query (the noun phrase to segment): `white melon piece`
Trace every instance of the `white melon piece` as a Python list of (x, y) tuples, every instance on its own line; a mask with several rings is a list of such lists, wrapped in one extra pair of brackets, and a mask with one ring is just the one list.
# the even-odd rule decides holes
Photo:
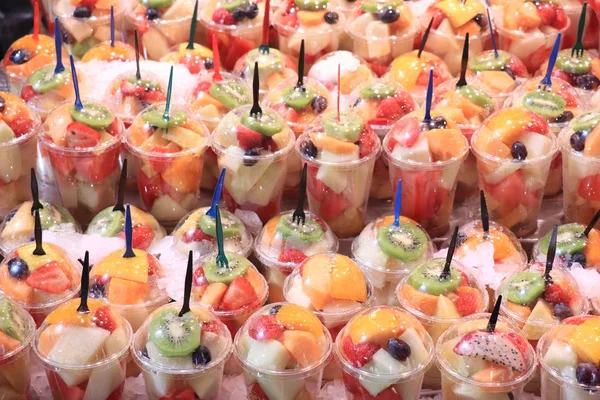
[(230, 185), (227, 187), (234, 197), (233, 192), (239, 195), (244, 194), (252, 189), (272, 163), (272, 160), (268, 159), (258, 160), (258, 162), (252, 166), (248, 167), (244, 165), (240, 165), (237, 171), (233, 176)]
[(104, 354), (115, 354), (120, 352), (126, 347), (127, 343), (127, 334), (123, 328), (119, 328), (111, 333), (109, 337), (106, 340), (104, 346)]
[(184, 149), (194, 148), (198, 148), (202, 146), (204, 141), (204, 137), (191, 130), (178, 126), (163, 131), (162, 137), (175, 143), (179, 146)]
[(509, 400), (508, 394), (504, 393), (491, 393), (487, 391), (484, 391), (475, 386), (461, 383), (454, 386), (454, 393), (462, 400)]
[(289, 289), (285, 295), (286, 300), (291, 303), (299, 305), (308, 309), (313, 309), (312, 304), (311, 298), (303, 291), (301, 278), (298, 274), (289, 287)]
[[(516, 37), (515, 40), (512, 40), (508, 52), (513, 54), (518, 58), (522, 59), (526, 59), (529, 55), (536, 51), (541, 47), (546, 45), (546, 40), (544, 36), (537, 30), (526, 33), (528, 35), (521, 35)], [(555, 38), (551, 39), (554, 41)]]
[(403, 363), (394, 358), (385, 349), (379, 349), (373, 356), (372, 360), (362, 368), (373, 374), (377, 374), (377, 377), (371, 377), (367, 378), (360, 376), (359, 380), (361, 384), (372, 396), (376, 396), (399, 379), (398, 376), (410, 370), (409, 363)]
[(371, 21), (366, 28), (366, 37), (368, 41), (367, 47), (368, 49), (368, 58), (374, 58), (387, 57), (391, 52), (391, 48), (389, 38), (389, 25), (381, 22), (382, 21)]
[(113, 361), (107, 366), (94, 369), (90, 376), (84, 395), (83, 400), (98, 400), (107, 399), (112, 392), (123, 383), (126, 377), (125, 374), (125, 370), (119, 361)]
[[(567, 385), (560, 385), (560, 400), (598, 400), (598, 392), (591, 393), (573, 386)], [(561, 375), (566, 378), (573, 382), (577, 382), (576, 377), (576, 368), (568, 366), (561, 370)], [(544, 398), (544, 400), (552, 400), (548, 399)]]
[(571, 367), (575, 368), (577, 365), (577, 355), (574, 351), (571, 346), (565, 343), (558, 340), (554, 340), (550, 345), (547, 350), (544, 356), (544, 360), (547, 365), (554, 368), (560, 370), (566, 367)]
[(207, 399), (216, 398), (221, 386), (222, 378), (223, 377), (221, 368), (213, 371), (203, 374), (195, 378), (186, 380), (187, 384), (193, 389), (197, 396), (201, 399)]
[(527, 132), (520, 136), (520, 141), (524, 144), (527, 150), (527, 158), (537, 158), (545, 156), (549, 151), (551, 142), (545, 135), (541, 135), (538, 133), (531, 132)]
[(77, 192), (79, 201), (93, 213), (97, 213), (114, 203), (115, 193), (111, 183), (106, 180), (100, 183), (94, 184), (88, 182), (77, 180)]
[[(349, 31), (359, 34), (366, 32), (367, 26), (371, 23), (376, 20), (371, 13), (363, 13), (363, 14), (354, 19), (349, 26)], [(342, 59), (339, 61), (343, 63)]]
[[(0, 384), (0, 398), (4, 400), (5, 396), (4, 390), (11, 391), (10, 387), (16, 391), (23, 394), (29, 392), (29, 384), (30, 386), (29, 375), (30, 361), (29, 356), (23, 356), (0, 369), (0, 374), (2, 377), (0, 381), (5, 380), (5, 384)], [(23, 395), (17, 398), (22, 400)], [(8, 383), (9, 387), (6, 387)], [(8, 398), (12, 398), (9, 395)]]
[(68, 209), (76, 208), (78, 204), (78, 194), (76, 180), (64, 177), (58, 174), (55, 174), (56, 187), (57, 187), (60, 195), (62, 206)]
[[(333, 35), (322, 35), (307, 37), (302, 33), (298, 32), (291, 35), (289, 40), (288, 45), (293, 51), (295, 53), (299, 53), (300, 48), (302, 40), (305, 39), (305, 55), (315, 55), (317, 54), (329, 46)], [(322, 26), (318, 26), (314, 28), (316, 33), (318, 29), (322, 29), (323, 32), (328, 30), (331, 28), (324, 21)]]
[(440, 318), (447, 319), (457, 319), (462, 318), (455, 306), (453, 302), (447, 297), (443, 295), (439, 295), (436, 309), (435, 316)]
[(121, 102), (120, 113), (124, 115), (135, 115), (139, 114), (142, 110), (141, 104), (136, 97), (132, 96), (125, 96)]
[(490, 184), (496, 184), (503, 180), (509, 175), (513, 173), (522, 167), (522, 163), (516, 161), (508, 162), (500, 164), (495, 170), (485, 176), (485, 181)]
[(121, 316), (127, 320), (131, 326), (133, 332), (136, 332), (150, 314), (150, 309), (139, 306), (141, 307), (137, 307), (128, 309), (127, 308), (120, 310)]
[(195, 208), (197, 200), (197, 194), (193, 193), (189, 193), (184, 196), (180, 202), (181, 207), (189, 211)]
[(238, 344), (238, 347), (241, 358), (246, 359), (250, 348), (251, 343), (251, 339), (248, 334), (245, 334), (240, 337)]
[(430, 152), (427, 138), (423, 135), (420, 136), (412, 147), (406, 147), (399, 145), (395, 146), (392, 152), (392, 156), (401, 160), (409, 160), (426, 163), (431, 162), (432, 158), (431, 152)]
[(539, 299), (528, 318), (522, 330), (523, 335), (529, 340), (539, 340), (546, 330), (545, 325), (553, 323), (554, 319), (551, 307), (543, 299)]
[(151, 373), (143, 370), (144, 382), (146, 386), (149, 393), (153, 393), (160, 397), (167, 396), (177, 388), (178, 384), (176, 380), (167, 378), (166, 375), (160, 374)]
[(354, 207), (359, 208), (364, 205), (368, 197), (367, 181), (371, 179), (373, 171), (365, 165), (363, 165), (351, 171), (348, 171), (347, 176), (347, 183), (344, 195)]
[(220, 352), (225, 348), (227, 341), (224, 337), (215, 333), (203, 331), (201, 338), (202, 339), (201, 344), (207, 347), (210, 351), (215, 359)]
[(445, 53), (450, 53), (455, 52), (460, 56), (462, 49), (462, 45), (456, 38), (456, 34), (451, 24), (448, 19), (443, 19), (442, 21), (436, 29), (428, 38), (427, 48), (435, 49), (439, 49)]
[(285, 175), (286, 171), (279, 162), (278, 164), (271, 164), (260, 178), (255, 188), (248, 193), (247, 202), (260, 206), (266, 206), (274, 197), (274, 192), (281, 189), (285, 181)]
[(410, 346), (411, 350), (411, 355), (408, 360), (414, 365), (426, 364), (429, 360), (429, 354), (423, 343), (421, 338), (417, 332), (414, 328), (409, 328), (398, 338), (406, 343)]
[(286, 348), (278, 340), (262, 340), (260, 341), (249, 338), (249, 350), (246, 359), (247, 363), (255, 367), (275, 371), (281, 371), (285, 369), (291, 357)]
[[(21, 176), (22, 162), (21, 151), (19, 146), (7, 146), (5, 147), (0, 147), (0, 179), (6, 183), (16, 180)], [(0, 123), (6, 124), (1, 120)], [(8, 126), (6, 126), (9, 130)]]
[(347, 153), (336, 153), (325, 150), (321, 150), (320, 155), (320, 160), (324, 162), (341, 163), (355, 161), (359, 159), (359, 148), (360, 147), (356, 146), (353, 152)]
[(339, 194), (346, 188), (347, 184), (348, 172), (336, 166), (323, 165), (319, 167), (316, 178), (322, 182), (326, 185), (337, 194)]
[(231, 172), (234, 176), (242, 165), (243, 167), (243, 161), (244, 151), (240, 147), (236, 146), (230, 146), (224, 154), (220, 157), (219, 162), (219, 168), (226, 168), (228, 172)]
[[(105, 25), (96, 26), (95, 29), (93, 37), (100, 42), (109, 41), (111, 36), (111, 29), (109, 24)], [(114, 34), (115, 38), (122, 38), (123, 36), (122, 32), (116, 28)], [(118, 28), (118, 23), (117, 26)]]
[[(462, 163), (454, 163), (442, 169), (440, 176), (440, 186), (449, 191), (452, 189), (456, 182), (458, 173), (459, 173)], [(476, 176), (476, 169), (475, 172)]]
[(419, 393), (421, 390), (423, 382), (421, 379), (411, 379), (406, 381), (398, 383), (392, 386), (399, 395), (401, 399), (409, 399), (413, 397), (415, 393)]
[(193, 369), (194, 365), (191, 356), (179, 357), (169, 357), (163, 356), (155, 345), (150, 340), (146, 345), (146, 350), (148, 354), (149, 359), (153, 361), (154, 363), (162, 365), (169, 368), (178, 369)]
[(294, 400), (299, 391), (304, 387), (305, 383), (303, 379), (299, 380), (271, 379), (264, 377), (258, 377), (257, 381), (269, 399), (286, 400)]
[(347, 321), (345, 317), (340, 316), (340, 314), (345, 314), (353, 310), (357, 311), (361, 309), (362, 305), (358, 302), (353, 300), (333, 299), (328, 302), (323, 308), (322, 322), (324, 326), (330, 329), (345, 325)]
[(151, 27), (142, 37), (142, 42), (143, 46), (146, 51), (148, 59), (157, 60), (169, 52), (169, 44), (167, 40), (163, 34), (155, 28)]
[(93, 35), (93, 28), (88, 24), (78, 19), (72, 18), (61, 18), (61, 25), (74, 37), (77, 42), (81, 42)]
[(186, 209), (176, 202), (169, 196), (165, 194), (156, 199), (152, 206), (151, 213), (153, 215), (159, 220), (177, 220), (181, 218), (187, 214), (189, 210)]
[(565, 181), (577, 182), (581, 179), (585, 177), (598, 174), (600, 171), (595, 163), (589, 163), (582, 159), (582, 157), (578, 157), (566, 156), (562, 160), (564, 166), (562, 171), (566, 171), (566, 176), (563, 177)]
[(13, 131), (5, 121), (1, 120), (0, 121), (0, 143), (7, 143), (11, 141), (16, 138), (16, 136)]

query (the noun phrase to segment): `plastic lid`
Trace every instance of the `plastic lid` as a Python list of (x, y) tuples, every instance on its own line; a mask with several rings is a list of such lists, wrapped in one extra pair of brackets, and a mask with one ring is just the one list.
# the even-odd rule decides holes
[(11, 363), (10, 358), (24, 350), (29, 348), (30, 343), (33, 338), (36, 331), (36, 325), (31, 315), (18, 305), (10, 300), (6, 297), (2, 297), (0, 300), (0, 331), (3, 335), (3, 345), (0, 349), (0, 355), (7, 363)]
[(27, 98), (27, 105), (40, 112), (47, 113), (66, 100), (74, 98), (74, 90), (70, 68), (65, 68), (62, 72), (54, 73), (55, 65), (48, 64), (34, 71), (28, 78), (24, 86), (21, 90), (21, 98)]
[(354, 89), (356, 85), (369, 80), (375, 78), (375, 74), (370, 69), (366, 61), (349, 51), (341, 50), (329, 53), (317, 59), (310, 69), (307, 76), (311, 78), (319, 81), (328, 87), (337, 88), (337, 67), (340, 66), (340, 75), (342, 79), (342, 86), (344, 86), (344, 81), (348, 80), (348, 90), (342, 90), (342, 93), (348, 94)]
[(458, 79), (453, 79), (443, 83), (435, 88), (433, 96), (433, 106), (436, 111), (460, 126), (469, 125), (477, 127), (496, 110), (500, 108), (491, 92), (486, 87), (475, 80), (461, 87), (457, 87)]
[(54, 38), (47, 35), (38, 34), (38, 40), (36, 41), (33, 35), (29, 34), (20, 38), (13, 42), (6, 52), (4, 57), (0, 61), (0, 66), (10, 79), (23, 79), (27, 78), (27, 74), (32, 70), (26, 65), (37, 57), (42, 57), (34, 63), (47, 64), (52, 64), (55, 60), (55, 49)]
[[(219, 0), (209, 0), (199, 10), (199, 20), (202, 24), (211, 28), (226, 31), (230, 31), (235, 30), (239, 32), (250, 29), (255, 29), (262, 27), (265, 8), (265, 3), (252, 0), (242, 0), (238, 3), (229, 3)], [(257, 7), (255, 18), (245, 18), (241, 21), (235, 21), (232, 15), (231, 18), (226, 18), (222, 15), (215, 15), (217, 10), (221, 10), (225, 9), (231, 15), (235, 9), (242, 8)]]
[(129, 44), (119, 41), (115, 41), (113, 47), (110, 41), (105, 41), (98, 44), (86, 52), (81, 59), (82, 62), (88, 62), (96, 60), (109, 62), (118, 61), (126, 62), (127, 61), (135, 61), (135, 48)]
[[(133, 242), (137, 249), (145, 250), (153, 243), (163, 238), (166, 234), (165, 230), (159, 223), (154, 216), (134, 206), (130, 206), (132, 220), (133, 234)], [(125, 216), (122, 211), (114, 211), (114, 206), (109, 206), (94, 216), (87, 229), (85, 234), (97, 234), (103, 237), (124, 237)]]
[[(298, 0), (292, 2), (287, 6), (280, 7), (272, 16), (272, 25), (283, 35), (301, 37), (306, 40), (317, 40), (317, 37), (324, 35), (339, 35), (344, 27), (346, 20), (345, 15), (339, 7), (336, 2), (327, 0), (319, 1), (304, 1)], [(326, 13), (333, 13), (337, 14), (337, 21), (333, 23), (327, 22)], [(295, 17), (296, 22), (289, 23), (290, 19)], [(299, 13), (305, 13), (301, 18)], [(305, 24), (304, 17), (308, 21)], [(297, 44), (299, 47), (299, 40)]]
[(360, 11), (356, 11), (351, 14), (344, 28), (349, 36), (357, 40), (372, 42), (365, 44), (367, 47), (372, 46), (378, 41), (403, 39), (410, 35), (414, 35), (418, 32), (420, 28), (418, 20), (413, 14), (411, 7), (406, 2), (399, 0), (366, 0), (359, 3), (357, 7)]
[(390, 77), (411, 92), (416, 88), (420, 88), (427, 89), (429, 70), (434, 69), (434, 87), (452, 78), (452, 76), (445, 62), (435, 55), (424, 50), (418, 58), (418, 49), (409, 53), (402, 54), (394, 59), (390, 65)]
[(112, 111), (117, 116), (127, 122), (131, 122), (139, 113), (145, 110), (148, 106), (164, 102), (166, 98), (167, 86), (161, 78), (153, 72), (146, 70), (141, 70), (141, 79), (137, 79), (135, 71), (129, 71), (119, 74), (113, 81), (109, 83), (105, 96), (105, 103)]

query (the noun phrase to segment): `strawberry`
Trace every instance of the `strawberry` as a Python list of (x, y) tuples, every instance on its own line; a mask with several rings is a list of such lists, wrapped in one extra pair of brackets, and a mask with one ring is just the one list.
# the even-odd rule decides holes
[(556, 6), (556, 17), (552, 26), (556, 29), (558, 30), (562, 30), (563, 29), (567, 26), (568, 22), (568, 18), (564, 9), (562, 6)]
[[(221, 327), (219, 322), (215, 320), (209, 320), (211, 321), (203, 322), (202, 325), (202, 333), (208, 332), (217, 334), (221, 334)], [(198, 268), (197, 270), (202, 270), (202, 268)]]
[[(132, 242), (133, 248), (144, 250), (148, 248), (155, 236), (154, 232), (149, 225), (141, 225), (133, 227), (132, 232)], [(125, 239), (124, 231), (119, 234), (121, 238)]]
[(326, 200), (321, 203), (320, 209), (321, 215), (326, 221), (332, 221), (340, 215), (350, 204), (343, 194), (344, 193), (337, 194), (327, 187), (326, 191), (323, 198)]
[(119, 135), (121, 132), (123, 127), (118, 119), (114, 118), (111, 124), (106, 128), (106, 132), (114, 136)]
[(574, 83), (572, 78), (570, 74), (562, 70), (555, 68), (552, 72), (552, 77), (561, 79), (571, 85), (575, 84)]
[(374, 150), (377, 146), (380, 140), (373, 131), (369, 125), (365, 125), (364, 128), (359, 137), (358, 143), (359, 149), (359, 155), (361, 158), (366, 157), (373, 153)]
[(270, 400), (268, 396), (266, 395), (258, 382), (254, 382), (248, 389), (248, 399), (251, 400)]
[(164, 93), (160, 90), (147, 90), (140, 98), (141, 100), (146, 103), (151, 103), (165, 101), (166, 98)]
[(416, 106), (415, 102), (411, 95), (408, 91), (402, 90), (397, 92), (394, 96), (395, 101), (399, 104), (403, 112), (402, 116), (411, 112), (415, 110)]
[(554, 284), (547, 285), (546, 289), (544, 292), (543, 297), (548, 303), (553, 304), (566, 303), (568, 304), (570, 300), (570, 296), (567, 290), (565, 290), (562, 286), (552, 283)]
[(400, 121), (393, 127), (388, 144), (388, 149), (392, 152), (397, 143), (398, 144), (404, 147), (412, 147), (418, 139), (420, 134), (420, 125), (417, 118), (405, 118)]
[(80, 122), (74, 121), (67, 126), (67, 135), (66, 139), (68, 148), (84, 148), (93, 147), (97, 145), (100, 140), (100, 136), (99, 132), (92, 128)]
[(280, 23), (282, 28), (287, 28), (294, 29), (298, 28), (299, 24), (299, 20), (296, 13), (292, 13), (294, 14), (283, 15), (280, 19)]
[(28, 133), (32, 130), (34, 123), (33, 119), (18, 117), (14, 119), (9, 123), (7, 123), (12, 130), (16, 137), (22, 136)]
[(244, 150), (249, 150), (255, 148), (261, 147), (263, 142), (264, 136), (258, 132), (248, 128), (243, 125), (238, 125), (236, 131), (236, 135), (238, 140), (239, 146)]
[(21, 98), (26, 102), (27, 102), (33, 98), (38, 94), (33, 88), (31, 85), (27, 85), (22, 88), (21, 94)]
[(228, 49), (227, 54), (223, 63), (223, 67), (227, 70), (233, 70), (237, 60), (256, 47), (256, 45), (251, 41), (242, 37), (232, 36), (232, 43)]
[(207, 93), (209, 92), (211, 85), (212, 87), (212, 82), (208, 81), (201, 81), (197, 86), (194, 91), (194, 96), (196, 96), (202, 92)]
[(148, 275), (151, 276), (163, 277), (162, 268), (158, 262), (158, 261), (153, 255), (149, 254), (147, 254), (148, 264), (149, 264), (148, 269)]
[(498, 202), (508, 207), (516, 207), (523, 202), (524, 194), (528, 193), (528, 189), (526, 188), (522, 172), (520, 170), (508, 175), (498, 183), (494, 184), (487, 184), (487, 192)]
[(296, 249), (284, 249), (280, 254), (277, 261), (284, 263), (292, 263), (299, 264), (308, 257), (301, 251)]
[(137, 85), (125, 79), (124, 78), (121, 82), (120, 87), (121, 92), (123, 96), (131, 96), (138, 97), (142, 95), (146, 92), (146, 88)]
[(468, 277), (464, 272), (460, 271), (461, 277), (462, 278), (461, 281), (460, 286), (470, 286), (470, 281)]
[(73, 157), (73, 162), (78, 173), (82, 180), (95, 184), (100, 183), (114, 173), (119, 167), (120, 148), (116, 147), (97, 155), (92, 155), (85, 157)]
[(382, 118), (392, 122), (403, 115), (403, 111), (400, 105), (393, 97), (389, 97), (381, 100), (379, 104), (379, 107), (376, 114), (376, 118)]
[(85, 394), (84, 390), (78, 386), (68, 386), (60, 376), (59, 374), (52, 371), (48, 369), (47, 376), (48, 382), (52, 392), (54, 394), (58, 397), (65, 399), (83, 399)]
[(192, 231), (188, 231), (184, 234), (182, 239), (184, 243), (198, 242), (205, 241), (213, 241), (214, 237), (207, 234), (203, 232), (200, 228), (196, 228), (196, 229)]
[(55, 260), (44, 265), (33, 272), (27, 277), (26, 282), (30, 287), (49, 293), (55, 294), (59, 294), (70, 288), (71, 284), (66, 274)]
[(557, 17), (557, 7), (553, 3), (549, 2), (538, 2), (537, 5), (537, 10), (542, 22), (542, 25), (553, 26)]
[(527, 69), (526, 67), (520, 59), (514, 56), (512, 56), (505, 66), (505, 69), (510, 69), (510, 70), (515, 76), (516, 77), (526, 77), (527, 75)]
[(213, 14), (212, 21), (215, 23), (225, 25), (235, 25), (235, 21), (232, 14), (224, 8), (220, 7), (213, 12)]
[(600, 200), (600, 174), (596, 175), (588, 176), (580, 180), (578, 188), (578, 194), (581, 198), (595, 202)]
[(256, 301), (258, 297), (253, 287), (247, 279), (243, 277), (238, 277), (231, 282), (222, 300), (220, 308), (226, 311), (236, 310), (248, 305)]
[(255, 340), (277, 340), (283, 333), (285, 329), (282, 325), (278, 323), (276, 318), (272, 315), (261, 315), (253, 320), (250, 325), (248, 331), (250, 337)]
[(429, 15), (433, 18), (432, 29), (437, 29), (441, 23), (445, 18), (445, 16), (444, 12), (440, 9), (434, 6), (430, 6), (427, 11)]
[(181, 64), (187, 67), (190, 73), (195, 75), (199, 73), (203, 70), (204, 66), (202, 59), (199, 57), (187, 56), (185, 55), (179, 58), (179, 64)]
[(137, 175), (138, 190), (140, 194), (141, 199), (144, 205), (147, 209), (151, 209), (156, 199), (157, 199), (163, 194), (161, 188), (161, 179), (159, 174), (154, 175), (152, 178), (148, 177), (141, 168)]
[(381, 347), (375, 344), (369, 342), (365, 342), (360, 344), (354, 344), (350, 336), (346, 336), (342, 342), (342, 351), (345, 356), (350, 363), (355, 367), (360, 368), (366, 364), (370, 362), (373, 356)]
[(118, 325), (114, 318), (112, 314), (112, 309), (108, 306), (104, 306), (99, 308), (98, 308), (94, 314), (93, 319), (94, 324), (99, 327), (103, 329), (107, 330), (111, 332), (117, 329)]
[(455, 291), (458, 296), (453, 302), (457, 310), (463, 317), (471, 315), (479, 311), (481, 303), (481, 297), (477, 291), (478, 290), (468, 286), (461, 286)]
[(193, 275), (193, 279), (192, 280), (193, 286), (203, 286), (208, 284), (208, 282), (206, 278), (205, 279), (204, 269), (202, 268), (198, 268), (194, 271)]
[(283, 119), (289, 123), (296, 123), (298, 120), (298, 113), (293, 108), (289, 107), (284, 103), (277, 103), (273, 105), (272, 109), (280, 115)]
[(380, 77), (386, 74), (388, 70), (388, 65), (385, 64), (375, 63), (374, 62), (369, 64), (370, 67), (373, 72), (374, 73), (379, 77)]
[(279, 150), (279, 148), (277, 144), (273, 138), (271, 137), (264, 137), (262, 144), (262, 148), (267, 151), (271, 152), (275, 152)]

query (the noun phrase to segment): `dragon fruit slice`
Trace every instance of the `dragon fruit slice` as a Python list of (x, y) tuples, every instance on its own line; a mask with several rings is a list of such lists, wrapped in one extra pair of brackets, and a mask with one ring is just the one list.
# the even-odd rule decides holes
[(499, 332), (474, 331), (465, 335), (455, 346), (454, 351), (457, 355), (476, 357), (494, 363), (503, 365), (513, 370), (521, 372), (526, 370), (526, 365), (525, 354), (523, 353), (522, 346), (507, 334)]

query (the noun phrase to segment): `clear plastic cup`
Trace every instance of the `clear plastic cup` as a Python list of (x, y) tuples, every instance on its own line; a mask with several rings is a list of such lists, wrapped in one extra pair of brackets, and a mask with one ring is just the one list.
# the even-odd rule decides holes
[[(180, 398), (195, 397), (210, 400), (217, 399), (222, 386), (224, 366), (231, 352), (232, 339), (228, 330), (217, 318), (209, 308), (198, 305), (191, 305), (191, 311), (180, 317), (179, 313), (183, 304), (178, 302), (168, 304), (154, 311), (134, 336), (131, 350), (134, 360), (142, 370), (148, 399), (157, 400), (167, 397)], [(176, 329), (184, 327), (198, 334), (198, 347), (186, 353), (186, 349), (179, 349), (176, 356), (171, 356), (168, 343), (166, 347), (158, 336), (164, 331), (172, 328)], [(160, 325), (167, 318), (175, 318), (166, 328)], [(165, 346), (167, 354), (160, 350)]]
[[(63, 71), (57, 74), (54, 73), (55, 65), (49, 64), (33, 72), (24, 83), (19, 95), (27, 104), (27, 106), (38, 113), (43, 123), (52, 110), (65, 101), (74, 98), (75, 94), (70, 71), (68, 67)], [(86, 78), (81, 73), (78, 77), (80, 86), (84, 86)], [(51, 84), (47, 83), (51, 76)]]
[[(569, 27), (565, 33), (562, 45), (563, 49), (570, 49), (576, 43), (578, 25), (582, 10), (583, 4), (576, 0), (565, 0), (562, 4), (566, 14), (570, 21)], [(591, 49), (598, 48), (598, 25), (596, 19), (596, 15), (592, 7), (588, 3), (585, 19), (584, 31), (583, 32), (582, 41), (586, 49)]]
[(171, 48), (169, 53), (165, 54), (160, 60), (161, 62), (165, 62), (176, 65), (180, 64), (185, 66), (191, 74), (195, 75), (214, 68), (213, 54), (211, 49), (196, 43), (193, 44), (193, 49), (187, 49), (188, 43), (181, 43)]

